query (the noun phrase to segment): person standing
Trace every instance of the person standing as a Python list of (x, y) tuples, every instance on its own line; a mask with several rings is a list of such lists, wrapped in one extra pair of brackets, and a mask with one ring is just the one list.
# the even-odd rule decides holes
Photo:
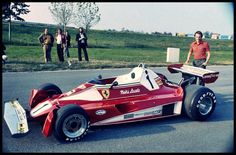
[(49, 33), (47, 28), (45, 28), (44, 33), (41, 34), (38, 38), (38, 39), (41, 44), (43, 48), (44, 55), (44, 59), (45, 63), (51, 62), (51, 48), (53, 47), (54, 39), (53, 35)]
[(69, 66), (71, 66), (70, 56), (69, 52), (70, 44), (71, 37), (68, 32), (67, 30), (65, 33), (65, 40), (66, 38), (64, 49), (64, 56), (67, 57), (68, 61), (67, 61)]
[(63, 29), (59, 28), (58, 27), (57, 32), (55, 36), (56, 41), (57, 45), (57, 52), (58, 58), (60, 62), (64, 62), (64, 56), (63, 52), (66, 41), (65, 36), (62, 32), (62, 30)]
[(76, 40), (78, 44), (78, 60), (81, 61), (82, 61), (81, 52), (81, 48), (83, 49), (84, 55), (86, 61), (89, 62), (89, 60), (87, 51), (86, 47), (87, 49), (87, 38), (86, 33), (85, 33), (83, 28), (81, 26), (79, 29), (79, 33), (77, 33), (76, 38)]
[(71, 37), (68, 32), (67, 30), (65, 33), (65, 39), (66, 39), (65, 43), (64, 52), (64, 56), (67, 56), (68, 59), (70, 56), (69, 51), (70, 45), (71, 47), (70, 43)]
[[(192, 54), (194, 55), (194, 59), (192, 63), (194, 65), (192, 66), (199, 67), (205, 69), (206, 69), (206, 67), (211, 55), (210, 54), (210, 48), (208, 42), (202, 40), (203, 35), (201, 31), (196, 31), (194, 35), (195, 39), (195, 41), (191, 43), (187, 58), (185, 64), (189, 64), (189, 61)], [(204, 86), (205, 85), (202, 79), (199, 79), (199, 84)], [(195, 77), (194, 83), (196, 83), (196, 79), (197, 80)]]

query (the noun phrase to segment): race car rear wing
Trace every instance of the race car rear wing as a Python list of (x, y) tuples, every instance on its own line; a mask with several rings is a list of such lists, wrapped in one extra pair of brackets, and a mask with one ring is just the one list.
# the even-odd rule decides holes
[(179, 64), (170, 64), (172, 65), (168, 65), (168, 69), (170, 73), (176, 73), (181, 72), (183, 76), (186, 75), (192, 76), (196, 76), (200, 78), (202, 78), (205, 83), (212, 83), (216, 81), (219, 75), (219, 72), (210, 70), (197, 67), (187, 65)]

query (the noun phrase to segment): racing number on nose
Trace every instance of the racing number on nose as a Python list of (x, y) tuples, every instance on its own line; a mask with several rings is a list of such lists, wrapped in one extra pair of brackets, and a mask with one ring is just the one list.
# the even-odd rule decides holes
[(109, 98), (110, 93), (108, 89), (104, 89), (103, 91), (102, 89), (102, 94), (105, 99)]

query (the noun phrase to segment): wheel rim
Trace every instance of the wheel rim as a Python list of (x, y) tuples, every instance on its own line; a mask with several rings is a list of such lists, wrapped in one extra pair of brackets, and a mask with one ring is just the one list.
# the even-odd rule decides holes
[(199, 111), (201, 115), (207, 115), (211, 110), (213, 106), (213, 102), (211, 98), (210, 97), (206, 97), (200, 102), (199, 107)]
[(87, 122), (86, 118), (82, 115), (78, 114), (74, 114), (69, 116), (64, 120), (63, 125), (63, 131), (66, 136), (72, 138), (78, 137), (82, 135), (85, 131), (87, 127)]

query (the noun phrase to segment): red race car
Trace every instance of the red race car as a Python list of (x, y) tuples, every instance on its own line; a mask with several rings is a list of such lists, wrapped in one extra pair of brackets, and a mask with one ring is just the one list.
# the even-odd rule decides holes
[(77, 141), (85, 136), (90, 126), (94, 126), (115, 124), (146, 120), (174, 116), (184, 113), (192, 119), (202, 121), (208, 118), (214, 110), (216, 105), (216, 97), (213, 91), (206, 87), (192, 83), (195, 78), (202, 78), (205, 83), (214, 83), (218, 77), (219, 72), (194, 67), (181, 64), (173, 64), (168, 66), (168, 70), (172, 73), (182, 72), (183, 76), (179, 83), (175, 83), (168, 80), (164, 75), (155, 72), (148, 68), (143, 64), (139, 64), (138, 67), (133, 68), (130, 73), (114, 77), (106, 78), (98, 77), (98, 78), (82, 84), (68, 92), (63, 93), (58, 86), (50, 83), (43, 84), (37, 89), (33, 89), (29, 101), (30, 110), (24, 110), (17, 100), (5, 102), (4, 114), (4, 118), (13, 136), (25, 133), (29, 130), (27, 121), (38, 121), (43, 123), (43, 128), (42, 132), (46, 137), (55, 132), (55, 136), (60, 140), (65, 141)]

